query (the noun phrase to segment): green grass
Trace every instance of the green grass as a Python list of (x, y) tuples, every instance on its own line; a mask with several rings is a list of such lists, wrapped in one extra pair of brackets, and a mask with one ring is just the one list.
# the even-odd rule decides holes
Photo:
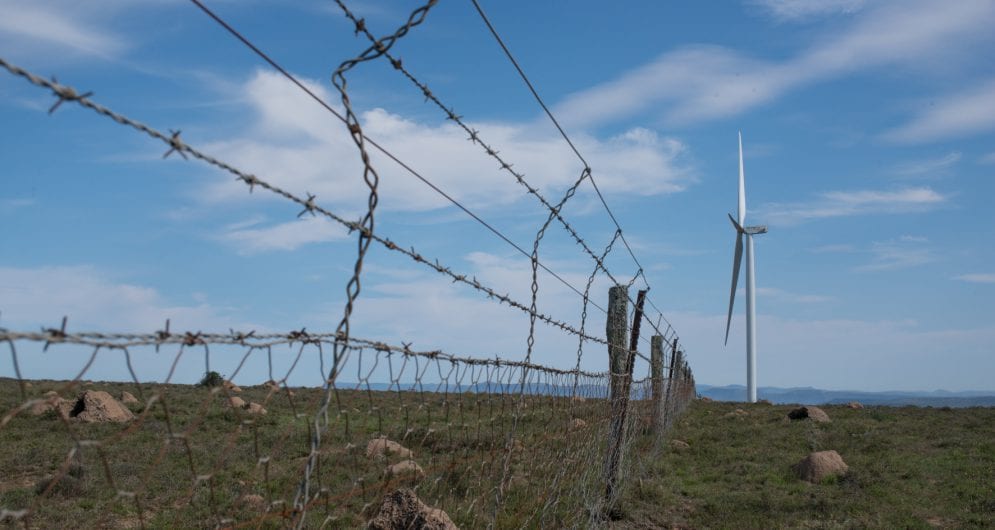
[[(29, 528), (137, 528), (142, 521), (146, 528), (215, 528), (219, 522), (247, 527), (282, 528), (290, 521), (283, 512), (290, 509), (310, 449), (308, 423), (322, 394), (321, 390), (295, 388), (293, 398), (264, 386), (243, 387), (242, 399), (264, 404), (269, 413), (256, 419), (225, 406), (223, 389), (195, 385), (142, 384), (144, 402), (157, 393), (162, 398), (147, 410), (141, 405), (131, 406), (139, 419), (128, 424), (65, 422), (53, 411), (37, 417), (21, 411), (0, 428), (0, 509), (32, 511), (27, 521)], [(505, 448), (518, 408), (518, 396), (424, 392), (375, 392), (339, 390), (329, 410), (330, 428), (323, 435), (318, 467), (312, 477), (312, 491), (325, 491), (309, 509), (305, 527), (318, 529), (328, 518), (327, 528), (357, 528), (365, 522), (385, 493), (401, 486), (413, 487), (424, 503), (444, 509), (462, 528), (476, 528), (495, 520), (495, 528), (580, 526), (588, 519), (585, 508), (601, 489), (600, 476), (607, 425), (605, 400), (578, 402), (560, 397), (527, 396), (517, 420), (516, 437), (520, 445), (507, 460)], [(427, 477), (420, 481), (384, 475), (387, 462), (365, 457), (366, 443), (381, 433), (413, 450)], [(89, 388), (119, 396), (122, 390), (140, 394), (133, 383), (103, 383), (66, 389), (65, 383), (34, 381), (27, 398), (39, 397), (52, 388), (67, 398)], [(0, 416), (23, 403), (15, 381), (0, 378)], [(238, 501), (245, 494), (262, 495), (269, 508), (257, 509)], [(589, 424), (582, 431), (571, 430), (570, 421), (579, 417)], [(498, 490), (506, 465), (513, 480)], [(78, 457), (67, 458), (78, 440), (83, 442)], [(61, 476), (50, 489), (45, 486)]]
[[(832, 418), (832, 423), (787, 420), (787, 412), (794, 407), (695, 401), (669, 436), (689, 442), (690, 448), (683, 451), (669, 449), (637, 476), (623, 501), (624, 519), (615, 525), (620, 528), (990, 528), (995, 527), (995, 408), (948, 409), (871, 407), (855, 410), (840, 406), (821, 406)], [(850, 468), (846, 475), (814, 485), (795, 479), (790, 467), (812, 451), (832, 449), (838, 451)], [(725, 416), (739, 407), (749, 413), (743, 417)]]

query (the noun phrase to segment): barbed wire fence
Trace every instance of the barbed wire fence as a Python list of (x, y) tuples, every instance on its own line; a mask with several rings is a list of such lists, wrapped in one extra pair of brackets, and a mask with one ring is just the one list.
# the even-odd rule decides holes
[[(230, 331), (226, 334), (165, 328), (149, 334), (73, 332), (66, 325), (34, 332), (0, 328), (0, 342), (8, 344), (14, 377), (0, 382), (0, 395), (7, 410), (0, 419), (0, 439), (34, 433), (39, 442), (7, 452), (0, 463), (6, 475), (19, 478), (0, 484), (0, 521), (40, 528), (81, 524), (98, 527), (155, 527), (174, 524), (199, 527), (445, 527), (447, 520), (468, 527), (594, 526), (615, 514), (627, 478), (660, 448), (667, 429), (695, 395), (694, 379), (672, 325), (648, 296), (650, 287), (643, 269), (595, 181), (594, 171), (552, 114), (476, 1), (475, 8), (538, 102), (583, 165), (576, 179), (557, 202), (550, 200), (390, 51), (395, 43), (426, 21), (436, 0), (416, 8), (398, 30), (379, 38), (341, 0), (335, 2), (370, 46), (341, 64), (331, 77), (345, 111), (342, 115), (200, 1), (190, 1), (344, 124), (360, 158), (368, 198), (362, 219), (353, 222), (319, 204), (315, 195), (290, 192), (188, 144), (177, 129), (166, 133), (94, 102), (93, 96), (0, 59), (0, 68), (56, 95), (50, 114), (66, 103), (74, 103), (165, 144), (165, 154), (198, 160), (230, 174), (252, 191), (259, 188), (298, 205), (302, 215), (322, 216), (356, 234), (357, 248), (340, 321), (334, 333)], [(347, 74), (362, 63), (386, 59), (548, 213), (527, 251), (365, 134), (350, 101)], [(355, 301), (361, 293), (364, 261), (373, 242), (530, 318), (523, 359), (487, 358), (413, 348), (354, 336), (350, 329)], [(374, 230), (380, 180), (368, 149), (381, 152), (530, 260), (530, 299), (520, 301)], [(90, 353), (70, 382), (41, 381), (21, 372), (17, 346), (24, 343), (49, 348), (90, 348)], [(585, 182), (593, 187), (614, 227), (611, 241), (598, 253), (563, 215), (564, 207)], [(579, 289), (540, 261), (543, 238), (555, 222), (594, 263), (585, 288)], [(532, 362), (538, 322), (577, 339), (576, 364), (569, 370)], [(572, 290), (581, 299), (580, 326), (539, 310), (540, 268)], [(100, 385), (136, 402), (124, 406), (99, 394), (87, 379), (95, 362), (113, 355), (122, 357), (131, 382)], [(142, 383), (132, 361), (159, 354), (162, 349), (175, 351), (165, 375)], [(200, 387), (172, 383), (182, 359), (203, 354), (205, 379)], [(232, 383), (246, 365), (265, 356), (269, 378), (264, 384), (243, 389)], [(620, 240), (637, 268), (631, 279), (610, 272), (605, 261)], [(581, 361), (592, 343), (610, 358), (607, 372), (581, 371)], [(607, 337), (596, 336), (586, 329), (590, 305), (607, 314)], [(600, 273), (614, 285), (603, 308), (590, 291)], [(292, 351), (286, 373), (274, 371), (274, 347)], [(301, 373), (301, 359), (314, 357), (318, 371)], [(229, 368), (225, 382), (208, 380), (221, 365)], [(311, 385), (291, 387), (288, 381), (295, 371)], [(124, 426), (89, 421), (117, 415)], [(654, 328), (651, 338), (639, 334), (642, 322)], [(656, 320), (643, 314), (645, 302), (656, 310)], [(640, 277), (645, 288), (629, 292)], [(649, 358), (638, 349), (648, 342)]]

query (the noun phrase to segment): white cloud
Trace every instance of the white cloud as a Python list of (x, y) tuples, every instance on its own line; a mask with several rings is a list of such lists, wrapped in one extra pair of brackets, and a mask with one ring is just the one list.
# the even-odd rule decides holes
[(4, 198), (0, 200), (0, 213), (10, 213), (34, 206), (37, 204), (37, 200), (30, 198)]
[(928, 187), (917, 187), (890, 191), (872, 190), (823, 192), (818, 200), (805, 203), (770, 203), (763, 205), (757, 215), (772, 224), (790, 225), (809, 220), (838, 217), (873, 214), (895, 214), (920, 212), (932, 210), (948, 201), (948, 197), (941, 194)]
[(931, 61), (962, 50), (975, 50), (978, 43), (992, 41), (990, 28), (995, 22), (995, 4), (981, 0), (946, 3), (940, 10), (935, 2), (923, 1), (885, 2), (862, 14), (843, 30), (819, 38), (807, 49), (793, 57), (779, 62), (750, 57), (733, 50), (715, 46), (694, 46), (664, 53), (654, 61), (624, 74), (617, 79), (574, 94), (556, 108), (558, 115), (573, 128), (609, 123), (639, 114), (656, 114), (669, 123), (689, 123), (731, 116), (775, 99), (787, 92), (805, 85), (876, 67), (899, 65), (921, 67)]
[(756, 291), (760, 296), (787, 302), (812, 304), (810, 303), (823, 303), (835, 299), (831, 296), (793, 293), (779, 288), (767, 287), (759, 287)]
[(972, 283), (978, 283), (995, 284), (995, 273), (975, 273), (971, 274), (965, 274), (954, 277), (954, 279)]
[[(363, 180), (359, 154), (343, 125), (279, 75), (260, 70), (247, 82), (244, 91), (255, 124), (229, 140), (217, 142), (206, 150), (293, 193), (316, 193), (319, 204), (330, 205), (338, 211), (356, 211), (364, 205), (368, 192)], [(507, 205), (524, 197), (524, 189), (478, 146), (468, 141), (465, 132), (449, 122), (428, 126), (378, 108), (360, 113), (364, 132), (461, 202), (479, 208)], [(636, 128), (605, 140), (579, 134), (574, 138), (593, 168), (602, 192), (648, 195), (678, 192), (695, 180), (687, 161), (687, 147), (677, 139), (662, 137), (648, 129)], [(580, 176), (581, 167), (562, 139), (547, 132), (539, 132), (530, 125), (510, 123), (471, 123), (480, 136), (532, 184), (553, 200)], [(380, 209), (399, 211), (422, 211), (448, 206), (447, 201), (371, 147), (367, 146), (380, 179)], [(245, 196), (245, 187), (226, 176), (211, 186), (209, 196), (216, 201)], [(307, 84), (326, 100), (337, 101), (316, 81)]]
[(851, 244), (828, 244), (811, 249), (810, 251), (814, 253), (850, 253), (858, 251), (855, 246)]
[(871, 261), (864, 265), (858, 266), (854, 270), (858, 272), (873, 272), (888, 271), (909, 268), (936, 261), (937, 257), (931, 248), (927, 247), (922, 239), (918, 238), (907, 239), (903, 237), (896, 241), (874, 242), (869, 250)]
[(263, 221), (256, 219), (227, 226), (220, 239), (233, 244), (240, 254), (251, 254), (270, 251), (291, 251), (307, 244), (342, 240), (348, 237), (347, 230), (340, 225), (334, 223), (326, 218), (306, 214), (302, 218), (292, 221), (264, 227), (257, 226)]
[(949, 171), (962, 157), (961, 152), (952, 152), (941, 157), (914, 161), (899, 165), (895, 168), (894, 172), (897, 176), (909, 178), (917, 178), (941, 176), (949, 173)]
[(23, 329), (57, 325), (62, 316), (68, 316), (70, 327), (77, 330), (128, 332), (150, 332), (162, 328), (166, 319), (171, 319), (172, 329), (193, 330), (203, 329), (224, 330), (231, 328), (254, 329), (237, 321), (228, 310), (213, 306), (202, 300), (193, 305), (174, 304), (165, 299), (155, 288), (113, 281), (100, 271), (90, 266), (45, 266), (33, 268), (0, 267), (0, 301), (4, 327)]
[(885, 133), (884, 138), (891, 141), (901, 143), (918, 143), (995, 130), (995, 79), (990, 79), (978, 86), (931, 101), (925, 109), (907, 123)]
[(753, 0), (749, 3), (755, 4), (771, 14), (776, 19), (782, 21), (803, 21), (818, 17), (832, 15), (849, 15), (860, 11), (866, 4), (865, 0)]
[(52, 47), (64, 50), (71, 50), (97, 56), (108, 57), (118, 55), (127, 48), (126, 40), (89, 20), (93, 10), (82, 9), (74, 2), (26, 2), (14, 0), (0, 1), (0, 11), (4, 12), (0, 20), (0, 39), (9, 44), (16, 44), (20, 47)]

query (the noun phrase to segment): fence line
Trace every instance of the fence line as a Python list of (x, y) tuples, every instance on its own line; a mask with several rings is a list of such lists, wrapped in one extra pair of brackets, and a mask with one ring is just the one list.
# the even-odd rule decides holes
[[(646, 321), (657, 333), (650, 339), (640, 336), (644, 300), (666, 318), (647, 296), (648, 280), (584, 158), (544, 102), (477, 3), (476, 9), (537, 101), (584, 166), (580, 174), (555, 205), (408, 70), (390, 50), (396, 42), (424, 23), (436, 0), (416, 8), (396, 31), (378, 39), (342, 0), (335, 1), (371, 45), (340, 64), (331, 77), (345, 112), (339, 113), (198, 0), (193, 3), (344, 123), (363, 165), (362, 178), (368, 192), (363, 218), (353, 223), (317, 204), (315, 195), (299, 196), (185, 144), (178, 129), (166, 134), (94, 102), (91, 93), (48, 80), (0, 58), (0, 67), (56, 95), (50, 114), (66, 102), (76, 103), (166, 144), (164, 157), (188, 155), (233, 175), (252, 192), (257, 186), (303, 207), (298, 215), (321, 215), (357, 233), (357, 253), (346, 288), (342, 319), (333, 333), (309, 333), (305, 329), (283, 333), (170, 331), (169, 323), (158, 333), (68, 332), (65, 324), (35, 332), (0, 329), (0, 341), (8, 344), (17, 384), (0, 378), (0, 403), (14, 405), (0, 419), (0, 432), (38, 429), (43, 461), (59, 463), (53, 473), (36, 482), (34, 498), (10, 497), (0, 488), (0, 520), (55, 526), (80, 522), (62, 499), (84, 494), (100, 515), (96, 526), (105, 526), (117, 513), (135, 517), (138, 526), (162, 524), (227, 527), (276, 525), (303, 528), (371, 524), (392, 512), (391, 499), (410, 507), (425, 501), (443, 508), (464, 526), (598, 526), (615, 512), (627, 478), (660, 448), (666, 429), (694, 396), (694, 379), (672, 326)], [(549, 212), (528, 252), (365, 135), (351, 104), (347, 76), (354, 68), (382, 57), (389, 61)], [(530, 316), (522, 360), (467, 356), (356, 337), (350, 331), (354, 303), (361, 291), (363, 263), (372, 241)], [(380, 180), (366, 147), (376, 148), (531, 260), (531, 297), (527, 304), (379, 235), (374, 228)], [(540, 245), (555, 219), (595, 263), (583, 292), (539, 261)], [(590, 181), (615, 227), (613, 238), (597, 255), (561, 212), (586, 179)], [(33, 380), (23, 370), (16, 346), (28, 342), (33, 350), (90, 348), (89, 355), (67, 357), (76, 375), (64, 384)], [(572, 370), (532, 362), (537, 320), (578, 338), (576, 365)], [(100, 383), (125, 399), (125, 387), (133, 385), (139, 403), (118, 409), (85, 381), (99, 358), (112, 351), (123, 354), (131, 384)], [(540, 267), (582, 297), (579, 328), (538, 310)], [(600, 271), (612, 282), (607, 339), (586, 332), (589, 303), (607, 313), (589, 293)], [(172, 383), (191, 350), (203, 350), (204, 390)], [(154, 382), (140, 383), (131, 360), (157, 354), (163, 348), (176, 350)], [(620, 239), (638, 268), (627, 284), (611, 274), (604, 262)], [(585, 341), (607, 346), (610, 357), (608, 373), (581, 370)], [(249, 366), (265, 352), (269, 380), (243, 392), (233, 381), (252, 372)], [(9, 455), (0, 455), (0, 469), (16, 468), (32, 476), (18, 457), (28, 449), (13, 445)], [(87, 426), (88, 418), (120, 412), (123, 430)], [(312, 386), (290, 386), (293, 374), (321, 374)], [(627, 290), (641, 277), (645, 286), (633, 302)], [(652, 345), (652, 359), (638, 351), (639, 339)], [(647, 361), (643, 377), (634, 372), (636, 357)], [(273, 357), (276, 346), (289, 346), (291, 355)], [(215, 369), (221, 366), (233, 367), (226, 381)], [(58, 421), (65, 435), (45, 426), (48, 420)], [(355, 373), (356, 383), (345, 383), (346, 373)], [(417, 517), (450, 517), (429, 511)], [(629, 325), (626, 302), (635, 308)], [(383, 524), (406, 526), (413, 520)]]

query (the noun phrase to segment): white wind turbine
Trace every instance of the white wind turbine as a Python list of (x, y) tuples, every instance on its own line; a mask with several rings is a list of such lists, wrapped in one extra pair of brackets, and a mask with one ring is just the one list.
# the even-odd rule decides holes
[(756, 330), (755, 307), (755, 273), (753, 235), (767, 232), (767, 226), (744, 226), (746, 211), (744, 170), (741, 131), (739, 137), (739, 173), (738, 214), (737, 218), (729, 217), (736, 230), (737, 234), (732, 275), (732, 281), (726, 331), (725, 342), (727, 344), (739, 273), (743, 251), (743, 236), (746, 235), (746, 284), (745, 288), (746, 300), (747, 391), (747, 401), (753, 403), (757, 401), (756, 380)]

